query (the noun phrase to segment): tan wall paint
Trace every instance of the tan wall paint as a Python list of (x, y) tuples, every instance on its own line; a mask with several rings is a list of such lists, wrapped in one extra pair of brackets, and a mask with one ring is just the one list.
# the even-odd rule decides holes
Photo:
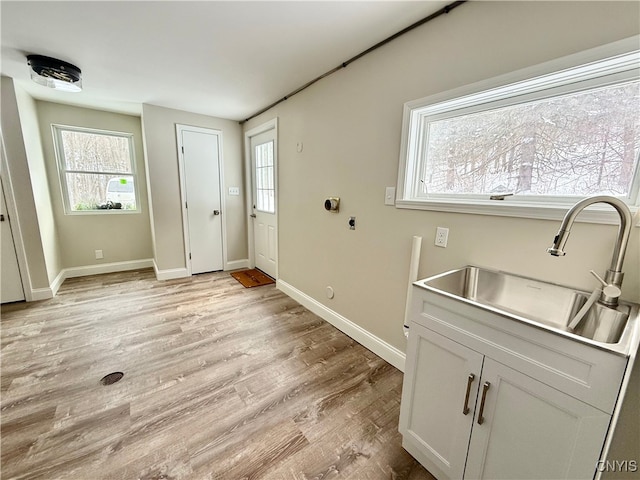
[[(35, 152), (38, 147), (39, 137), (29, 139), (28, 135), (34, 133), (29, 127), (30, 122), (25, 119), (26, 132), (23, 129), (21, 115), (28, 117), (30, 113), (23, 94), (10, 78), (3, 76), (1, 80), (1, 125), (9, 172), (3, 172), (3, 176), (8, 174), (11, 180), (26, 257), (30, 289), (49, 289), (51, 280), (59, 273), (55, 269), (55, 260), (47, 260), (45, 251), (51, 252), (44, 245), (41, 234), (40, 218), (43, 218), (44, 233), (52, 225), (47, 219), (49, 212), (39, 212), (37, 207), (42, 207), (42, 198), (48, 194), (46, 179), (32, 177), (30, 161), (39, 162)], [(24, 112), (19, 111), (18, 95), (21, 97), (20, 103), (27, 106)], [(55, 232), (48, 241), (55, 246)], [(25, 146), (28, 141), (33, 141), (28, 152)], [(36, 164), (33, 171), (41, 171), (40, 167)], [(48, 272), (49, 264), (54, 270)], [(36, 198), (36, 188), (38, 188), (38, 198)]]
[[(186, 268), (177, 150), (176, 124), (221, 130), (223, 147), (222, 158), (224, 181), (221, 191), (225, 198), (226, 240), (228, 261), (243, 260), (247, 258), (247, 250), (246, 213), (243, 194), (244, 186), (241, 147), (242, 130), (237, 122), (151, 105), (144, 104), (143, 109), (144, 136), (152, 210), (152, 221), (154, 232), (154, 239), (155, 260), (159, 270)], [(241, 196), (228, 196), (229, 186), (237, 186), (241, 188)]]
[[(404, 36), (321, 81), (245, 125), (248, 130), (277, 115), (279, 119), (280, 278), (399, 349), (404, 349), (405, 341), (401, 330), (412, 235), (423, 236), (420, 276), (425, 276), (471, 263), (587, 289), (595, 286), (588, 269), (604, 272), (609, 264), (617, 227), (609, 225), (577, 224), (567, 246), (568, 256), (556, 259), (545, 253), (557, 230), (560, 222), (397, 209), (383, 204), (385, 186), (396, 186), (403, 104), (409, 101), (638, 34), (638, 3), (558, 2), (471, 2)], [(640, 302), (640, 244), (635, 227), (626, 258), (623, 297)], [(433, 245), (436, 226), (449, 227), (449, 246), (444, 250)], [(328, 214), (322, 207), (325, 197), (341, 196), (340, 214)], [(357, 230), (349, 231), (346, 221), (351, 214), (357, 217)], [(328, 284), (334, 287), (335, 298), (328, 301), (323, 291)], [(304, 151), (297, 153), (296, 142), (303, 142)]]
[(51, 191), (47, 182), (46, 165), (46, 160), (43, 153), (43, 143), (39, 128), (36, 101), (25, 91), (17, 86), (16, 93), (29, 167), (40, 228), (41, 240), (43, 246), (49, 283), (52, 284), (57, 276), (63, 268), (63, 264), (59, 239), (59, 235), (51, 200)]
[[(151, 239), (144, 162), (140, 117), (65, 105), (42, 101), (36, 102), (45, 158), (52, 204), (59, 235), (63, 266), (67, 268), (146, 259), (152, 258)], [(51, 124), (58, 124), (132, 133), (134, 137), (134, 146), (141, 208), (141, 212), (136, 214), (107, 214), (68, 215), (64, 214), (64, 207), (52, 135)], [(103, 250), (104, 258), (100, 260), (95, 259), (95, 250)]]
[[(403, 352), (406, 344), (402, 331), (412, 235), (424, 237), (419, 274), (423, 277), (467, 264), (487, 266), (589, 290), (596, 286), (588, 270), (603, 272), (608, 268), (617, 228), (611, 225), (575, 224), (564, 258), (554, 258), (545, 253), (559, 226), (559, 222), (501, 217), (403, 210), (383, 205), (385, 186), (396, 186), (403, 103), (639, 34), (640, 5), (636, 2), (468, 2), (450, 13), (386, 45), (245, 124), (245, 131), (277, 116), (279, 120), (279, 270), (280, 278)], [(640, 302), (640, 228), (633, 229), (626, 260), (623, 298)], [(623, 419), (616, 437), (616, 446), (638, 429), (638, 379), (640, 369), (636, 369), (625, 409), (636, 413)], [(433, 246), (436, 226), (449, 227), (449, 246), (445, 249)], [(341, 196), (340, 214), (328, 214), (322, 207), (325, 197)], [(351, 232), (346, 224), (349, 216), (357, 216), (357, 229)], [(335, 298), (329, 301), (324, 294), (327, 284), (335, 289)], [(617, 446), (610, 456), (625, 455)], [(296, 142), (303, 142), (303, 152), (296, 152)]]

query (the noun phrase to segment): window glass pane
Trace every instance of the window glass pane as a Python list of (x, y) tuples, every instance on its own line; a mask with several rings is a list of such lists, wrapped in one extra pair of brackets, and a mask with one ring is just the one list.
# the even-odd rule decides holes
[(64, 154), (64, 166), (66, 170), (84, 171), (93, 172), (132, 173), (131, 157), (129, 149), (129, 141), (128, 137), (67, 130), (61, 130), (62, 147)]
[(256, 209), (263, 212), (271, 213), (275, 213), (275, 183), (274, 160), (273, 152), (274, 146), (274, 141), (255, 146), (255, 158), (256, 166), (255, 171), (256, 193)]
[(425, 160), (422, 166), (418, 189), (419, 195), (438, 194), (487, 194), (505, 192), (528, 195), (585, 196), (598, 194), (625, 196), (629, 194), (640, 151), (640, 82), (635, 81), (536, 101), (433, 121), (425, 124)]
[(54, 137), (59, 159), (59, 167), (61, 171), (61, 178), (64, 183), (63, 191), (67, 194), (66, 207), (67, 212), (115, 210), (138, 210), (135, 185), (134, 162), (130, 135), (95, 131), (88, 131), (58, 126), (53, 126), (57, 133)]
[(136, 210), (136, 201), (133, 177), (118, 177), (110, 175), (77, 173), (66, 173), (65, 177), (69, 199), (69, 206), (72, 211), (79, 211), (113, 209)]

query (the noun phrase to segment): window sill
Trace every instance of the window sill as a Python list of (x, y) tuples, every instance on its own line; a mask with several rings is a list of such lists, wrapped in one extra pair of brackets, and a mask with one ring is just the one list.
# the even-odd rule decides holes
[[(510, 203), (506, 200), (475, 200), (471, 202), (460, 200), (431, 200), (427, 201), (415, 200), (396, 200), (396, 208), (445, 212), (480, 215), (500, 216), (561, 221), (566, 213), (573, 204), (552, 206), (532, 203)], [(619, 224), (619, 216), (613, 208), (605, 205), (592, 205), (579, 214), (576, 219), (577, 222), (604, 224)], [(632, 224), (636, 227), (640, 226), (639, 208), (635, 206), (630, 206), (633, 219)]]
[(137, 214), (141, 213), (141, 209), (135, 210), (111, 209), (101, 209), (99, 210), (94, 210), (72, 211), (66, 211), (65, 215), (75, 216), (98, 215), (126, 215)]

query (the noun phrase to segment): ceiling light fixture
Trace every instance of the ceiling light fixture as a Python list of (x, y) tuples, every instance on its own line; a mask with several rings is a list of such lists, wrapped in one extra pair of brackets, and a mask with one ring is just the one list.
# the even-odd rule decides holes
[(38, 84), (61, 91), (72, 92), (80, 92), (82, 88), (81, 70), (74, 65), (64, 61), (49, 57), (40, 55), (28, 55), (27, 58), (30, 71), (31, 79)]

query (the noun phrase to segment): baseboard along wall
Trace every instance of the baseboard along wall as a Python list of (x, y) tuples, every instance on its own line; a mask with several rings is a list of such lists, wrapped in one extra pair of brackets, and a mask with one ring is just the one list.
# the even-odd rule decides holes
[(292, 298), (305, 307), (340, 330), (347, 335), (404, 373), (406, 355), (404, 353), (371, 333), (338, 313), (332, 310), (306, 294), (284, 281), (279, 279), (276, 283), (276, 288)]

